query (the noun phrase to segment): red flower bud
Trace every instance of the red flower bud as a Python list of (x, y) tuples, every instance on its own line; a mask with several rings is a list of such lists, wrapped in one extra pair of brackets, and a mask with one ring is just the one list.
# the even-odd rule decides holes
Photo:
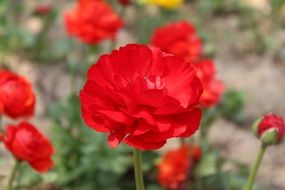
[(4, 70), (0, 70), (0, 114), (4, 114), (14, 119), (21, 117), (24, 117), (33, 115), (34, 111), (35, 103), (35, 97), (34, 93), (30, 84), (27, 80), (20, 76), (16, 74), (9, 71)]
[(53, 162), (51, 157), (54, 152), (54, 150), (51, 144), (48, 139), (41, 134), (34, 126), (26, 122), (22, 122), (17, 126), (12, 126), (14, 125), (7, 126), (6, 130), (6, 134), (2, 139), (5, 146), (19, 161), (26, 161), (36, 170), (40, 172), (46, 172), (53, 166)]
[(266, 115), (261, 119), (259, 120), (254, 124), (253, 129), (255, 133), (262, 141), (265, 145), (268, 145), (281, 143), (282, 139), (283, 140), (285, 133), (285, 122), (283, 118), (272, 113), (270, 113)]

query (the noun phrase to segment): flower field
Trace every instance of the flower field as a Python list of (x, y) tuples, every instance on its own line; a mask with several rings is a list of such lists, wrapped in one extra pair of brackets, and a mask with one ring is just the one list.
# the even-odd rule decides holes
[(285, 136), (285, 2), (281, 0), (87, 0), (32, 0), (28, 1), (4, 0), (0, 2), (0, 189), (7, 190), (278, 190), (285, 190)]

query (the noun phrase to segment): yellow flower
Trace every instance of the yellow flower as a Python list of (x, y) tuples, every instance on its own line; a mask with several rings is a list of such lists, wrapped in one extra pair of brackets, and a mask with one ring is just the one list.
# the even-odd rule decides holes
[(149, 4), (152, 4), (160, 6), (164, 8), (171, 9), (176, 8), (182, 4), (184, 0), (147, 0), (148, 5)]

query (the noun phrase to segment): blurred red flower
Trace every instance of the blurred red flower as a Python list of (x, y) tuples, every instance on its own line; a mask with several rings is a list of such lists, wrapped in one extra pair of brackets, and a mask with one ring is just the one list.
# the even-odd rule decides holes
[(54, 153), (54, 149), (48, 139), (41, 134), (34, 126), (26, 122), (22, 122), (17, 126), (9, 125), (6, 129), (6, 133), (2, 139), (5, 146), (19, 161), (27, 161), (33, 168), (39, 172), (46, 172), (53, 167), (53, 162), (51, 158), (52, 154)]
[(35, 8), (34, 13), (38, 15), (46, 15), (50, 13), (52, 9), (50, 5), (49, 5), (41, 4), (43, 5), (39, 5)]
[(27, 80), (20, 76), (16, 74), (6, 70), (0, 70), (0, 114), (4, 114), (14, 119), (21, 117), (24, 117), (33, 115), (35, 106), (35, 96), (30, 84)]
[(120, 4), (124, 6), (128, 6), (128, 5), (132, 4), (132, 0), (118, 0)]
[(88, 44), (92, 44), (93, 45), (98, 43), (103, 40), (110, 38), (113, 39), (118, 31), (122, 26), (122, 21), (116, 13), (112, 9), (108, 4), (103, 1), (97, 0), (79, 0), (77, 6), (71, 10), (67, 11), (65, 14), (65, 23), (66, 29), (69, 34), (78, 38), (84, 42)]
[(216, 78), (216, 69), (215, 65), (213, 61), (209, 59), (206, 59), (199, 61), (192, 65), (197, 69), (198, 72), (198, 76), (200, 79), (202, 83), (203, 87), (203, 93), (201, 97), (200, 102), (201, 103), (203, 107), (210, 107), (217, 104), (219, 102), (224, 91), (224, 86), (223, 82), (217, 79)]
[(152, 44), (157, 47), (161, 48), (161, 50), (183, 58), (187, 61), (194, 64), (193, 66), (198, 70), (198, 76), (201, 80), (203, 85), (204, 90), (200, 100), (203, 107), (209, 107), (217, 104), (219, 101), (224, 91), (224, 87), (223, 83), (215, 78), (216, 73), (216, 69), (214, 64), (212, 60), (207, 59), (205, 60), (201, 60), (202, 50), (202, 45), (201, 41), (198, 36), (193, 25), (189, 23), (182, 21), (172, 23), (157, 29), (152, 37)]
[(191, 174), (191, 170), (194, 165), (200, 160), (202, 155), (202, 151), (200, 147), (193, 145), (185, 145), (187, 146), (183, 146), (176, 150), (172, 150), (167, 152), (162, 158), (158, 165), (158, 180), (162, 187), (163, 186), (165, 189), (170, 190), (186, 190), (185, 184)]
[(178, 137), (188, 137), (195, 133), (199, 126), (201, 115), (200, 109), (196, 108), (198, 104), (202, 91), (202, 86), (198, 78), (194, 69), (182, 59), (164, 53), (157, 49), (151, 49), (144, 45), (131, 44), (114, 51), (109, 55), (103, 55), (96, 64), (92, 65), (88, 73), (87, 81), (80, 94), (83, 117), (88, 126), (100, 132), (109, 133), (108, 141), (110, 146), (115, 147), (122, 141), (131, 146), (141, 149), (148, 150), (157, 149), (163, 146), (169, 138)]
[(196, 32), (195, 27), (190, 23), (188, 23), (184, 21), (180, 21), (178, 22), (170, 23), (170, 24), (157, 28), (154, 33), (151, 40), (152, 45), (159, 48), (163, 51), (178, 56), (187, 60), (188, 61), (193, 61), (198, 60), (202, 53), (202, 43)]
[(257, 132), (259, 136), (260, 136), (264, 135), (262, 134), (270, 130), (276, 130), (277, 132), (277, 143), (279, 143), (283, 140), (285, 133), (285, 122), (283, 118), (279, 116), (272, 113), (268, 113), (270, 114), (265, 115), (262, 119), (258, 125), (258, 127)]

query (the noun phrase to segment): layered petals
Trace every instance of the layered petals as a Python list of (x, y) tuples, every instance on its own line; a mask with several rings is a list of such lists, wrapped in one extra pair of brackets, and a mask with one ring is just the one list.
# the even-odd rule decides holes
[(33, 168), (39, 172), (46, 172), (52, 168), (53, 162), (51, 158), (54, 152), (53, 147), (47, 138), (40, 133), (34, 126), (26, 122), (21, 122), (18, 126), (10, 125), (6, 127), (6, 133), (2, 139), (5, 146), (19, 161), (25, 161), (29, 163)]
[[(222, 81), (216, 79), (216, 69), (214, 64), (212, 60), (208, 59), (202, 59), (202, 44), (200, 39), (197, 34), (193, 25), (189, 23), (182, 21), (178, 21), (161, 27), (155, 30), (151, 41), (152, 45), (158, 47), (165, 52), (172, 54), (181, 58), (187, 61), (192, 64), (196, 68), (198, 72), (198, 76), (201, 81), (203, 85), (204, 90), (200, 100), (203, 107), (210, 107), (216, 105), (219, 101), (224, 91), (224, 85)], [(188, 85), (189, 94), (195, 94), (195, 89), (190, 89)], [(178, 87), (183, 88), (183, 86), (175, 85), (176, 89), (174, 90), (175, 92), (179, 91)], [(183, 78), (185, 78), (188, 76), (179, 75)], [(193, 102), (196, 102), (195, 98), (196, 96), (191, 97), (194, 98)]]
[(118, 31), (122, 26), (122, 21), (116, 13), (112, 9), (108, 4), (103, 1), (99, 0), (80, 0), (77, 5), (73, 9), (66, 12), (64, 17), (65, 21), (66, 30), (70, 35), (78, 38), (85, 43), (94, 45), (105, 39), (113, 39)]
[(164, 26), (160, 27), (155, 30), (151, 40), (152, 45), (159, 48), (165, 52), (175, 55), (184, 59), (188, 61), (195, 61), (199, 59), (202, 53), (202, 42), (200, 38), (199, 38), (194, 26), (190, 23), (183, 21), (179, 21), (177, 22), (171, 23)]
[(33, 91), (30, 83), (24, 78), (16, 74), (6, 70), (0, 70), (0, 114), (3, 114), (12, 118), (15, 119), (22, 117), (26, 117), (31, 116), (33, 115), (35, 107), (35, 95)]
[(202, 83), (203, 87), (204, 90), (200, 100), (202, 106), (205, 107), (210, 107), (215, 105), (219, 103), (222, 96), (225, 88), (223, 83), (222, 81), (217, 79), (216, 76), (216, 69), (215, 65), (213, 61), (209, 59), (206, 59), (198, 61), (192, 65), (197, 69), (198, 73), (198, 77), (199, 77)]
[(202, 91), (202, 86), (200, 81), (196, 75), (195, 69), (183, 60), (162, 52), (156, 49), (152, 49), (143, 45), (131, 44), (114, 51), (109, 55), (103, 55), (96, 64), (92, 65), (88, 72), (87, 81), (80, 93), (80, 97), (82, 108), (82, 114), (87, 125), (97, 131), (107, 133), (109, 145), (116, 147), (121, 141), (140, 149), (147, 150), (157, 149), (163, 146), (169, 138), (178, 137), (186, 137), (190, 136), (198, 130), (201, 115), (201, 111), (197, 108)]

